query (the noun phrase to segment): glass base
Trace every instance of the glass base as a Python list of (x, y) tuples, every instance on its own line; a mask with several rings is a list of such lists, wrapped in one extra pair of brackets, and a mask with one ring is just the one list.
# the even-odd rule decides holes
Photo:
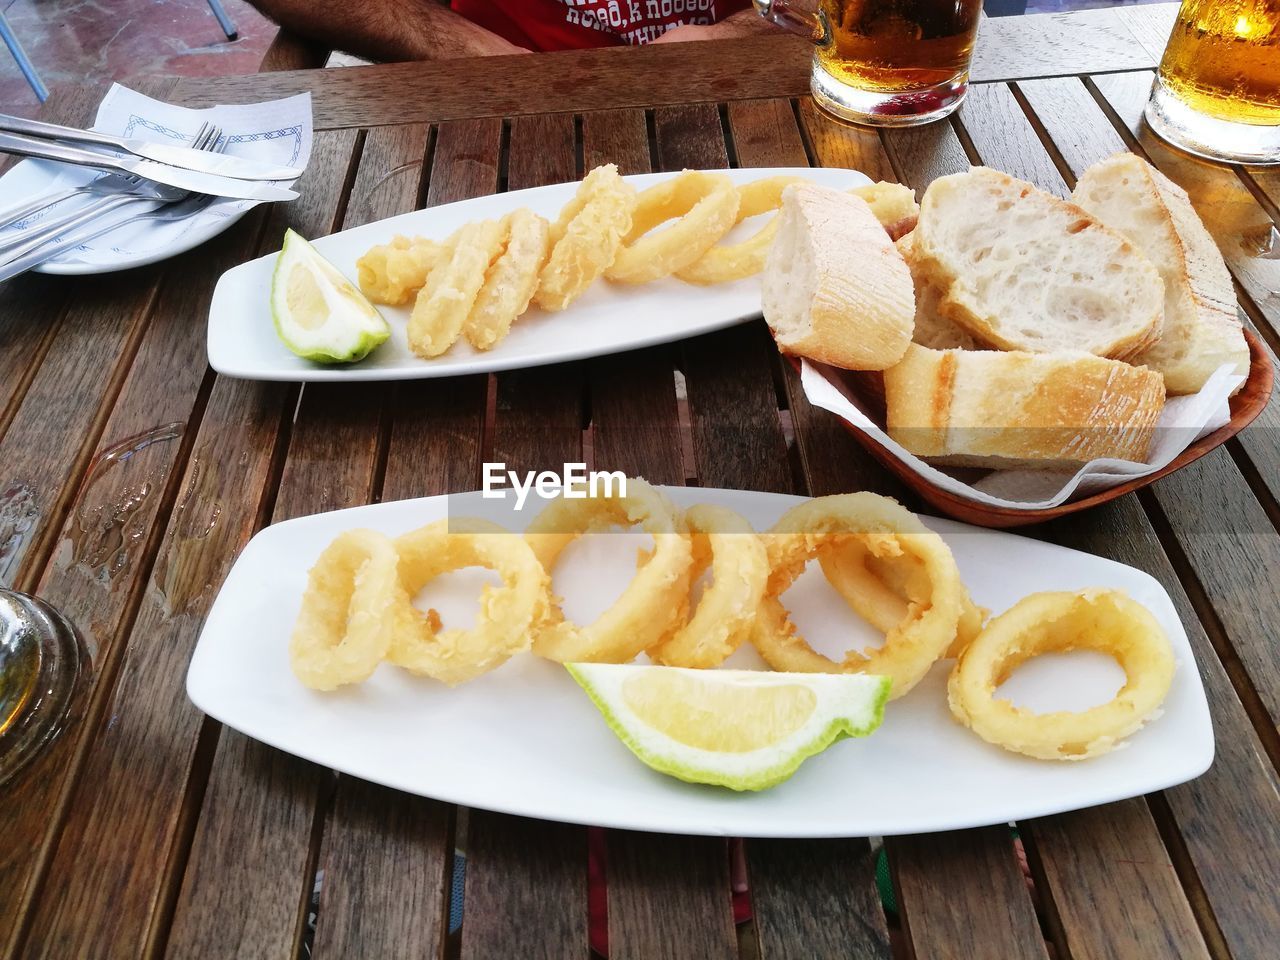
[(1210, 160), (1261, 165), (1280, 164), (1280, 127), (1231, 121), (1214, 118), (1193, 109), (1171, 92), (1157, 76), (1145, 112), (1147, 123), (1156, 134), (1179, 149)]
[(0, 785), (11, 777), (63, 728), (89, 657), (76, 631), (56, 610), (37, 598), (0, 588)]
[(959, 107), (967, 91), (967, 74), (948, 82), (910, 91), (889, 92), (860, 89), (838, 80), (814, 61), (811, 77), (811, 91), (815, 101), (825, 112), (842, 121), (880, 127), (904, 127), (926, 124), (946, 117)]

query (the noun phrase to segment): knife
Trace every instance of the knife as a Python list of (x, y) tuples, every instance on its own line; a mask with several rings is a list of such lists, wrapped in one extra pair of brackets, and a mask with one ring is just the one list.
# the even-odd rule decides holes
[(152, 181), (207, 195), (264, 201), (292, 200), (298, 196), (296, 191), (270, 183), (254, 182), (183, 169), (147, 159), (121, 156), (110, 156), (57, 143), (0, 132), (0, 152), (70, 163), (137, 176)]
[(108, 147), (143, 158), (190, 170), (247, 180), (293, 180), (301, 175), (302, 169), (274, 164), (179, 146), (122, 138), (85, 130), (0, 114), (0, 132), (7, 132), (42, 139), (48, 139)]

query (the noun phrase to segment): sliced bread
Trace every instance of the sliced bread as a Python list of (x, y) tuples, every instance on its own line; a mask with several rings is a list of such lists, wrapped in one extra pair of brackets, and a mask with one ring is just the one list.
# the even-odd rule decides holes
[(1128, 357), (1152, 344), (1160, 335), (1164, 289), (1157, 271), (1132, 243), (1076, 205), (998, 171), (976, 166), (967, 172), (936, 179), (923, 196), (914, 244), (927, 278), (944, 292), (939, 308), (945, 316), (1000, 349), (1039, 352), (1080, 350), (1106, 357)]
[(881, 370), (899, 361), (911, 340), (914, 310), (912, 278), (904, 261), (866, 201), (856, 196), (808, 183), (789, 185), (783, 192), (776, 236), (769, 253), (762, 279), (762, 311), (781, 350), (851, 370)]
[(912, 275), (915, 295), (915, 310), (913, 342), (934, 349), (964, 349), (971, 350), (992, 349), (991, 345), (986, 343), (942, 315), (939, 309), (944, 292), (927, 278), (914, 253), (914, 230), (900, 238), (896, 244)]
[(1137, 156), (1126, 151), (1094, 165), (1080, 177), (1072, 199), (1107, 226), (1123, 234), (1149, 257), (1164, 283), (1164, 325), (1160, 340), (1133, 359), (1162, 373), (1170, 395), (1196, 393), (1222, 364), (1234, 364), (1240, 374), (1248, 373), (1249, 351), (1244, 338), (1231, 277), (1217, 246), (1193, 208), (1185, 191)]
[(995, 351), (932, 350), (912, 343), (902, 361), (883, 373), (889, 435), (911, 453), (943, 465), (1000, 468), (1072, 469), (1099, 457), (1144, 462), (1165, 398), (1162, 376), (1152, 370), (1078, 351), (1051, 354)]

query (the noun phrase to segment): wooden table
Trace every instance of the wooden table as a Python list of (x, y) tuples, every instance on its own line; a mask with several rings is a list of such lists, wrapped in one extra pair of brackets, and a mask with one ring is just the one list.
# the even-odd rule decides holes
[[(312, 237), (434, 203), (577, 178), (587, 166), (614, 160), (625, 170), (828, 163), (923, 188), (932, 178), (984, 161), (1063, 195), (1086, 165), (1117, 150), (1138, 149), (1190, 192), (1235, 273), (1244, 310), (1271, 349), (1280, 346), (1280, 262), (1273, 247), (1280, 174), (1201, 165), (1157, 143), (1139, 122), (1168, 8), (988, 22), (976, 87), (951, 122), (883, 134), (838, 126), (816, 113), (805, 95), (807, 50), (787, 39), (155, 83), (150, 92), (194, 105), (313, 90), (318, 135), (299, 201), (257, 211), (221, 237), (166, 264), (99, 278), (26, 277), (0, 287), (0, 581), (47, 597), (81, 627), (95, 659), (75, 724), (0, 796), (0, 945), (6, 957), (297, 957), (318, 872), (323, 871), (314, 957), (584, 957), (587, 952), (587, 829), (470, 811), (376, 787), (287, 756), (206, 719), (186, 700), (182, 680), (203, 619), (234, 556), (257, 528), (290, 517), (368, 502), (474, 489), (485, 459), (525, 470), (585, 459), (659, 481), (821, 495), (864, 488), (906, 497), (825, 413), (810, 408), (760, 322), (630, 354), (494, 376), (380, 385), (280, 385), (217, 378), (205, 367), (204, 320), (214, 282), (226, 268), (276, 248), (286, 225)], [(1017, 825), (1035, 883), (1024, 884), (1008, 827), (885, 840), (898, 909), (886, 914), (876, 890), (868, 840), (745, 843), (754, 919), (734, 929), (724, 840), (607, 833), (608, 929), (614, 958), (828, 957), (1033, 958), (1271, 957), (1280, 943), (1280, 736), (1280, 599), (1274, 579), (1280, 564), (1280, 403), (1226, 447), (1138, 495), (1029, 533), (1147, 569), (1170, 590), (1192, 640), (1217, 727), (1217, 761), (1204, 777), (1152, 796)], [(465, 920), (460, 936), (447, 937), (447, 901), (456, 845), (466, 845)], [(45, 115), (85, 122), (100, 91), (61, 93)]]

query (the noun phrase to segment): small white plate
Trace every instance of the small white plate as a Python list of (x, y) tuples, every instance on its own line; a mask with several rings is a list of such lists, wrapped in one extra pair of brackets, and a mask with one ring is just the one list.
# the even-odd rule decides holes
[[(321, 365), (290, 354), (275, 333), (268, 301), (276, 255), (270, 255), (236, 267), (224, 274), (214, 291), (209, 320), (208, 352), (210, 365), (223, 376), (275, 381), (390, 380), (444, 377), (529, 367), (620, 352), (695, 336), (747, 320), (760, 312), (759, 277), (705, 287), (685, 283), (673, 277), (634, 287), (598, 281), (564, 312), (547, 313), (534, 306), (518, 319), (507, 337), (490, 351), (478, 351), (461, 340), (442, 356), (428, 361), (415, 356), (408, 347), (404, 328), (412, 307), (379, 307), (392, 326), (392, 337), (365, 359), (353, 365)], [(346, 276), (356, 278), (356, 260), (372, 247), (390, 241), (396, 234), (443, 239), (468, 221), (500, 217), (522, 205), (552, 220), (579, 187), (577, 181), (466, 200), (405, 214), (318, 239), (314, 246)], [(805, 167), (721, 170), (738, 184), (775, 175), (796, 175), (833, 188), (848, 189), (871, 182), (863, 175), (850, 169)], [(737, 242), (759, 229), (768, 214), (742, 222), (724, 241)], [(663, 173), (627, 177), (639, 189), (677, 174)]]
[[(272, 746), (354, 776), (443, 801), (528, 817), (681, 834), (774, 837), (882, 836), (968, 828), (1054, 814), (1138, 796), (1189, 780), (1207, 770), (1215, 753), (1211, 721), (1192, 651), (1171, 600), (1157, 581), (1139, 570), (1063, 547), (943, 520), (925, 520), (949, 542), (974, 599), (998, 613), (1033, 591), (1120, 587), (1151, 610), (1168, 633), (1179, 666), (1162, 714), (1115, 752), (1076, 764), (1033, 760), (990, 745), (952, 720), (946, 701), (947, 660), (906, 696), (889, 704), (882, 728), (866, 739), (845, 740), (807, 761), (789, 781), (763, 793), (745, 794), (677, 781), (646, 768), (614, 735), (562, 666), (527, 654), (456, 690), (383, 664), (366, 684), (326, 694), (303, 688), (290, 671), (287, 646), (310, 564), (339, 532), (360, 526), (396, 535), (448, 515), (493, 512), (475, 493), (367, 506), (287, 521), (261, 531), (238, 558), (210, 612), (190, 666), (186, 688), (193, 702), (212, 717)], [(1118, 665), (1099, 654), (1042, 656), (1018, 671), (1001, 692), (1032, 709), (1081, 709), (1110, 698), (1124, 680)], [(582, 622), (612, 602), (634, 573), (636, 536), (619, 535), (582, 540), (569, 548), (553, 579), (556, 592), (566, 596), (566, 614)], [(873, 640), (812, 565), (784, 597), (799, 627), (817, 648), (832, 652)], [(725, 503), (764, 530), (800, 497), (694, 488), (667, 488), (681, 506), (700, 502)], [(447, 626), (464, 624), (474, 613), (483, 572), (469, 569), (434, 581), (421, 598), (440, 610)], [(734, 667), (764, 666), (746, 647), (730, 660)]]
[[(72, 262), (48, 261), (33, 268), (37, 272), (54, 275), (89, 275), (107, 273), (144, 266), (163, 261), (192, 249), (227, 230), (248, 212), (249, 204), (242, 211), (226, 207), (220, 217), (199, 219), (167, 246), (139, 253), (112, 247), (115, 258), (108, 262)], [(0, 211), (28, 201), (41, 194), (49, 192), (56, 176), (65, 169), (65, 165), (47, 161), (27, 159), (17, 164), (0, 179)], [(143, 223), (126, 227), (131, 240), (149, 229), (149, 225)], [(66, 207), (60, 204), (56, 209), (60, 214)], [(33, 221), (32, 226), (38, 229), (40, 221)], [(113, 234), (104, 234), (109, 239)]]

